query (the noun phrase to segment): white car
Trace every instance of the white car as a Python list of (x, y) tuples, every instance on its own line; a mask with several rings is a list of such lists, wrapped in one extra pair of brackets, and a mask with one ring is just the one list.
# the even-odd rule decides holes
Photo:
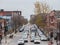
[(18, 44), (19, 45), (24, 45), (24, 40), (23, 39), (19, 39)]
[(31, 33), (30, 40), (32, 42), (34, 42), (35, 37), (35, 33)]
[(24, 31), (25, 25), (24, 25), (20, 28), (19, 32), (20, 32)]
[(39, 32), (39, 36), (44, 33), (41, 31), (39, 30), (41, 29), (37, 29), (38, 34)]
[(27, 33), (24, 33), (22, 38), (24, 39), (24, 42), (28, 42), (28, 37)]
[(29, 30), (24, 30), (24, 34), (25, 32), (28, 36), (29, 34)]
[(40, 42), (41, 42), (39, 37), (36, 37), (34, 40), (34, 44), (40, 44)]
[(41, 35), (40, 36), (41, 41), (47, 41), (49, 39), (44, 35), (43, 34)]
[(23, 26), (19, 31), (20, 32), (22, 32), (24, 30)]
[(34, 42), (35, 37), (33, 36), (31, 36), (30, 41), (33, 42)]

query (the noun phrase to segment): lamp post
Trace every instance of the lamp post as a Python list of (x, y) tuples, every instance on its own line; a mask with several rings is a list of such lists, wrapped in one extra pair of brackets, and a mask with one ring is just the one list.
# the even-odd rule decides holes
[(58, 28), (57, 35), (57, 45), (59, 45), (60, 43), (60, 22), (58, 22), (57, 27)]
[(8, 29), (7, 24), (8, 24), (7, 20), (7, 16), (5, 20), (4, 32), (5, 39), (5, 43), (7, 43), (7, 33)]
[(7, 43), (7, 26), (5, 24), (5, 43)]

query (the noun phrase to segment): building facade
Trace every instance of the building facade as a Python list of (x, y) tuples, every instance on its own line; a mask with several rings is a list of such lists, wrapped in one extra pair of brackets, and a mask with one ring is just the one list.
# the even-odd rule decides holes
[[(11, 22), (10, 24), (12, 16), (15, 15), (21, 15), (21, 11), (8, 11), (0, 10), (0, 18), (0, 23), (2, 26), (2, 27), (6, 26), (4, 25), (7, 24), (9, 29), (11, 29)], [(5, 20), (3, 21), (1, 21), (1, 20)]]
[(57, 30), (57, 20), (55, 12), (56, 13), (54, 10), (50, 12), (46, 17), (46, 24), (47, 24), (46, 28), (48, 32)]

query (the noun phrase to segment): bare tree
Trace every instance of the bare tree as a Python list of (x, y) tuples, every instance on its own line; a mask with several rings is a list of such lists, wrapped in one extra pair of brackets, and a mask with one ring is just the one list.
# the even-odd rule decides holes
[(20, 26), (21, 26), (26, 23), (27, 23), (27, 19), (26, 19), (22, 16), (17, 14), (13, 14), (12, 19), (12, 26), (15, 33), (16, 31), (16, 29)]
[(45, 22), (45, 18), (46, 14), (48, 14), (50, 10), (49, 5), (48, 7), (47, 3), (44, 3), (37, 1), (36, 2), (34, 5), (35, 6), (34, 10), (35, 8), (34, 12), (34, 16), (32, 17), (35, 17), (31, 19), (30, 22), (32, 22), (36, 24), (37, 24), (37, 26), (43, 27), (43, 29), (46, 23)]
[(14, 31), (16, 32), (17, 24), (18, 20), (17, 22), (17, 14), (13, 14), (12, 19), (12, 26)]
[(37, 15), (41, 13), (49, 13), (50, 9), (48, 5), (46, 4), (48, 3), (43, 3), (38, 1), (34, 4), (35, 6), (35, 14)]

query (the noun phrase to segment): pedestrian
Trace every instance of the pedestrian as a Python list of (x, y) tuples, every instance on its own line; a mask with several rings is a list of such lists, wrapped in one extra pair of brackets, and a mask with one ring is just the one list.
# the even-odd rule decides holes
[(4, 27), (4, 36), (8, 35), (7, 34), (8, 28), (6, 24)]
[(49, 40), (48, 45), (52, 45), (51, 40), (50, 42)]
[(60, 45), (60, 32), (58, 33), (57, 34), (57, 40), (56, 41), (57, 45)]
[(53, 39), (53, 31), (51, 31), (50, 34), (50, 41), (53, 45), (53, 41), (52, 43)]

